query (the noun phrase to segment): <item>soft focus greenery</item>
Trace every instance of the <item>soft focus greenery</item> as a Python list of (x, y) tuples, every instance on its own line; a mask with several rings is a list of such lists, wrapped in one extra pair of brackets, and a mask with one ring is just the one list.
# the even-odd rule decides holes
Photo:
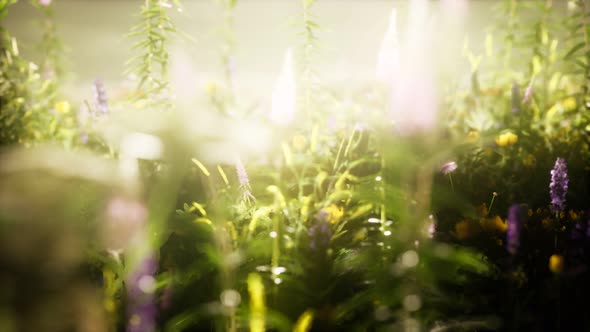
[[(40, 48), (44, 60), (35, 63), (21, 54), (19, 41), (2, 27), (0, 44), (0, 331), (522, 331), (589, 330), (587, 310), (590, 254), (589, 178), (590, 86), (590, 2), (582, 0), (564, 2), (503, 0), (485, 6), (496, 19), (481, 41), (465, 38), (461, 50), (452, 39), (443, 18), (426, 27), (401, 29), (402, 61), (389, 83), (325, 85), (316, 59), (322, 51), (322, 17), (313, 13), (318, 0), (302, 0), (292, 22), (298, 43), (288, 54), (276, 86), (263, 101), (244, 98), (235, 77), (235, 55), (241, 46), (234, 27), (239, 0), (214, 0), (225, 17), (219, 24), (219, 78), (198, 95), (174, 78), (190, 74), (190, 59), (172, 58), (168, 50), (171, 41), (208, 47), (176, 27), (172, 13), (185, 13), (182, 1), (138, 0), (138, 16), (129, 19), (130, 60), (126, 64), (126, 90), (116, 92), (97, 79), (94, 96), (66, 97), (68, 55), (55, 20), (56, 1), (20, 0), (40, 12), (42, 24)], [(565, 210), (555, 211), (548, 191), (556, 158), (566, 159), (569, 183)], [(517, 205), (526, 210), (516, 252), (507, 251), (508, 209)], [(15, 0), (0, 0), (0, 18), (8, 17)], [(408, 60), (412, 47), (439, 52)], [(443, 62), (450, 55), (463, 63), (457, 71)], [(398, 107), (422, 111), (430, 106), (437, 112), (414, 114)], [(430, 94), (426, 84), (432, 76), (437, 93)], [(397, 16), (418, 16), (411, 7)], [(396, 88), (411, 96), (398, 96)], [(433, 39), (428, 46), (415, 44)]]

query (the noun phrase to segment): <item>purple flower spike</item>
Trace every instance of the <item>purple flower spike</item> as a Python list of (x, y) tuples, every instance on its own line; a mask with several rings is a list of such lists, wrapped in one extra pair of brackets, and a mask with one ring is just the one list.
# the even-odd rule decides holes
[(244, 165), (238, 157), (236, 164), (236, 171), (238, 179), (242, 193), (242, 196), (245, 201), (256, 200), (252, 193), (251, 190), (249, 177), (246, 170)]
[(108, 103), (108, 98), (106, 90), (102, 81), (103, 80), (97, 79), (94, 83), (94, 91), (96, 106), (97, 112), (98, 110), (98, 115), (102, 115), (107, 114), (109, 110)]
[(508, 252), (513, 255), (517, 253), (520, 245), (520, 237), (523, 226), (526, 220), (527, 212), (526, 208), (519, 204), (515, 204), (510, 207), (508, 215), (507, 226), (507, 235), (506, 244)]
[(154, 277), (158, 267), (157, 261), (152, 254), (143, 260), (137, 267), (135, 271), (130, 275), (127, 281), (128, 309), (128, 315), (127, 332), (151, 332), (155, 331), (157, 309), (155, 301), (155, 279)]
[(569, 180), (568, 177), (566, 161), (562, 158), (557, 158), (554, 168), (551, 171), (550, 193), (551, 201), (552, 208), (554, 212), (560, 212), (564, 210), (565, 206)]
[(332, 235), (332, 231), (330, 225), (327, 220), (327, 212), (321, 209), (316, 217), (317, 223), (310, 227), (307, 234), (310, 240), (310, 249), (314, 251), (322, 251), (327, 249), (329, 245)]

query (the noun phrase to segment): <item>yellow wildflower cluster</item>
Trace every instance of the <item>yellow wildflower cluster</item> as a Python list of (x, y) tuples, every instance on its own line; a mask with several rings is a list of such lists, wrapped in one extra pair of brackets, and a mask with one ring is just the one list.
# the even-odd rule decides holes
[(495, 141), (498, 146), (503, 147), (510, 146), (516, 144), (518, 141), (518, 136), (512, 132), (508, 131), (496, 137)]
[(494, 216), (496, 217), (482, 218), (480, 221), (483, 230), (489, 232), (497, 232), (501, 233), (506, 232), (507, 226), (506, 222), (499, 217), (500, 216)]
[(549, 262), (549, 269), (554, 273), (559, 273), (563, 272), (564, 268), (565, 265), (563, 256), (555, 254), (550, 257)]
[(55, 103), (54, 108), (57, 113), (61, 114), (65, 114), (69, 113), (71, 109), (71, 105), (66, 101), (62, 101)]
[(476, 211), (479, 216), (479, 222), (472, 220), (466, 219), (455, 224), (455, 236), (460, 240), (464, 240), (475, 236), (483, 231), (490, 233), (504, 233), (507, 229), (507, 224), (500, 216), (488, 216), (489, 212), (485, 204), (482, 204), (476, 207)]
[(332, 224), (337, 224), (342, 218), (344, 214), (344, 212), (343, 208), (338, 206), (334, 204), (331, 205), (323, 209), (327, 214), (327, 221), (331, 223)]
[(569, 97), (560, 101), (559, 101), (552, 106), (547, 112), (547, 117), (550, 118), (554, 116), (559, 110), (570, 111), (575, 110), (577, 107), (577, 103), (575, 98), (573, 97)]

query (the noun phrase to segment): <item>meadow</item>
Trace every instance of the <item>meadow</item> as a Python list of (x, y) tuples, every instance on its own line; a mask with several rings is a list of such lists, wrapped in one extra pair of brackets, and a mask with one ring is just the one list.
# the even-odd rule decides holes
[(135, 332), (172, 331), (589, 331), (590, 195), (590, 2), (586, 0), (477, 1), (193, 0), (94, 1), (54, 0), (0, 0), (0, 331), (122, 331)]

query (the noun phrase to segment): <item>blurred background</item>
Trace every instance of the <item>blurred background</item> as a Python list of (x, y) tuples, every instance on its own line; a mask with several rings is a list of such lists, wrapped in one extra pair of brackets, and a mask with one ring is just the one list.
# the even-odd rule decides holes
[[(69, 53), (67, 69), (77, 76), (70, 76), (65, 93), (71, 96), (87, 95), (91, 83), (97, 78), (102, 78), (109, 87), (117, 86), (124, 78), (122, 74), (125, 62), (131, 55), (129, 39), (124, 36), (137, 21), (137, 11), (141, 1), (115, 0), (55, 0), (54, 4), (58, 30)], [(314, 13), (321, 28), (319, 35), (321, 49), (314, 63), (324, 84), (352, 88), (374, 80), (377, 55), (393, 7), (397, 8), (401, 27), (406, 19), (407, 1), (363, 0), (323, 0), (314, 5)], [(247, 0), (238, 2), (234, 17), (236, 46), (235, 63), (236, 84), (241, 93), (255, 97), (267, 96), (271, 90), (286, 48), (299, 46), (297, 31), (290, 23), (298, 20), (300, 13), (300, 1), (278, 0)], [(219, 56), (223, 41), (220, 37), (224, 11), (214, 0), (188, 0), (182, 2), (184, 9), (182, 13), (173, 13), (173, 19), (179, 28), (193, 37), (195, 41), (176, 39), (171, 47), (172, 63), (191, 63), (182, 67), (182, 74), (192, 78), (186, 82), (195, 86), (195, 93), (209, 82), (223, 76)], [(22, 1), (11, 8), (11, 14), (5, 19), (5, 26), (19, 40), (24, 57), (37, 61), (41, 56), (35, 48), (42, 35), (40, 13), (30, 6), (27, 1)], [(441, 1), (452, 3), (445, 7), (464, 22), (462, 30), (471, 41), (470, 47), (476, 51), (482, 48), (486, 29), (493, 21), (492, 9), (497, 1), (470, 1), (466, 6), (452, 6), (453, 1)], [(456, 51), (457, 61), (467, 71), (468, 67)], [(436, 12), (442, 8), (433, 2), (432, 11)]]

